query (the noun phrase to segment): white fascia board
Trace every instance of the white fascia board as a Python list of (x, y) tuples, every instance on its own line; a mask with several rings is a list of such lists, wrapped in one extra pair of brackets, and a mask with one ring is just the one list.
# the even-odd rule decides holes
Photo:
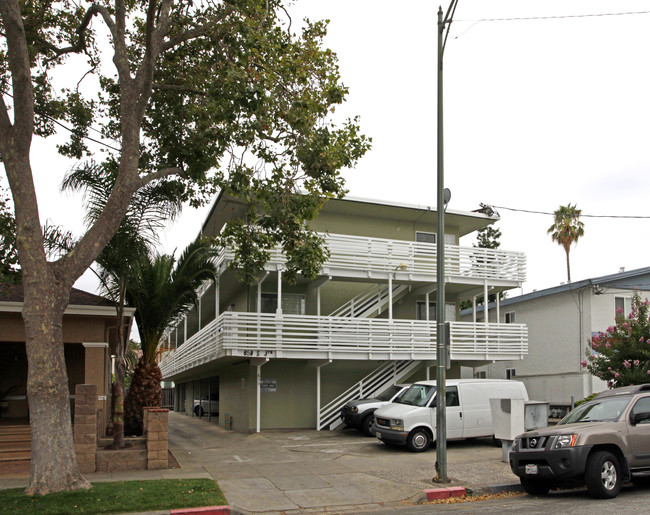
[[(388, 206), (423, 211), (437, 212), (437, 208), (434, 206), (422, 205), (391, 201), (360, 197), (352, 196), (346, 196), (341, 200), (346, 200), (372, 204)], [(483, 213), (479, 213), (470, 211), (464, 211), (446, 208), (445, 213), (489, 220), (498, 220), (501, 218), (497, 215), (490, 216)]]
[[(116, 309), (111, 306), (100, 306), (78, 305), (69, 305), (63, 314), (68, 315), (78, 315), (101, 316), (116, 316)], [(0, 301), (0, 312), (14, 312), (21, 313), (23, 309), (23, 302), (18, 302)], [(125, 308), (124, 311), (125, 316), (133, 316), (135, 312), (135, 308)]]

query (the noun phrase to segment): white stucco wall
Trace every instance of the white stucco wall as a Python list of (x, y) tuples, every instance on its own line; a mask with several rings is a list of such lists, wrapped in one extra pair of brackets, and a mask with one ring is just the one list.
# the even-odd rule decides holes
[[(589, 286), (584, 288), (550, 295), (500, 306), (500, 322), (505, 323), (506, 312), (515, 312), (515, 322), (528, 325), (529, 353), (522, 361), (497, 362), (477, 369), (487, 371), (487, 378), (506, 378), (506, 369), (515, 369), (515, 378), (525, 383), (531, 399), (548, 401), (552, 404), (568, 404), (573, 396), (574, 400), (579, 400), (589, 395), (606, 389), (606, 384), (588, 373), (580, 364), (586, 355), (587, 343), (594, 332), (602, 331), (614, 323), (615, 311), (615, 297), (632, 297), (634, 292), (606, 289), (602, 295), (593, 295), (593, 289)], [(489, 321), (496, 322), (496, 308), (489, 311)], [(471, 319), (470, 315), (462, 317), (465, 321)], [(650, 292), (641, 292), (642, 296), (650, 295)]]

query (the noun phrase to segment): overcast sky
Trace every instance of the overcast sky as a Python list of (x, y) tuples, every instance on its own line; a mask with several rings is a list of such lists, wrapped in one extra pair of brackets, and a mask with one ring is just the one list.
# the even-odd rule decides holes
[[(471, 211), (483, 203), (499, 206), (502, 249), (523, 251), (527, 255), (528, 277), (522, 292), (554, 286), (566, 280), (565, 251), (546, 234), (553, 217), (508, 209), (550, 212), (567, 203), (576, 203), (584, 215), (649, 217), (645, 219), (584, 217), (585, 235), (570, 252), (573, 281), (650, 265), (650, 208), (650, 0), (460, 0), (445, 52), (445, 184), (452, 192), (450, 208)], [(436, 15), (440, 3), (420, 0), (299, 0), (291, 11), (295, 28), (303, 16), (330, 20), (327, 45), (338, 54), (343, 81), (350, 89), (349, 99), (337, 115), (358, 116), (364, 133), (373, 138), (373, 148), (354, 169), (344, 172), (351, 196), (436, 206)], [(71, 225), (81, 218), (74, 200), (56, 193), (65, 169), (52, 154), (51, 146), (40, 141), (34, 143), (34, 167), (41, 204), (41, 219)], [(165, 236), (166, 251), (183, 248), (198, 232), (208, 209), (188, 210)], [(92, 291), (95, 283), (86, 275), (76, 286)], [(460, 241), (470, 247), (475, 236)], [(643, 11), (647, 13), (591, 16)], [(552, 19), (512, 20), (532, 17)]]

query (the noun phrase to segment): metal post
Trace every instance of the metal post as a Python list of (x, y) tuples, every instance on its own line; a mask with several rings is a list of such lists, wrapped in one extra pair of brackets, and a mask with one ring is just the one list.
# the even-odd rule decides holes
[(444, 150), (443, 127), (443, 56), (446, 39), (445, 35), (445, 27), (451, 23), (458, 0), (452, 0), (444, 18), (442, 8), (439, 6), (437, 28), (438, 32), (437, 75), (437, 241), (437, 292), (436, 315), (437, 328), (436, 379), (437, 390), (436, 419), (436, 475), (433, 481), (445, 483), (449, 482), (447, 471), (446, 390), (445, 305), (444, 234), (445, 193), (444, 182)]

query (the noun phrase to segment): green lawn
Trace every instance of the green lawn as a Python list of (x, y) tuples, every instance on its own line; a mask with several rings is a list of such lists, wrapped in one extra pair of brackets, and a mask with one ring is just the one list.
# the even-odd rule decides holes
[(87, 514), (97, 514), (154, 511), (191, 507), (223, 505), (228, 504), (219, 487), (214, 481), (207, 479), (190, 479), (178, 480), (167, 480), (130, 481), (93, 483), (93, 488), (86, 491), (60, 492), (38, 497), (30, 497), (24, 494), (24, 488), (0, 490), (0, 512), (10, 512), (24, 514), (66, 514), (82, 513)]

